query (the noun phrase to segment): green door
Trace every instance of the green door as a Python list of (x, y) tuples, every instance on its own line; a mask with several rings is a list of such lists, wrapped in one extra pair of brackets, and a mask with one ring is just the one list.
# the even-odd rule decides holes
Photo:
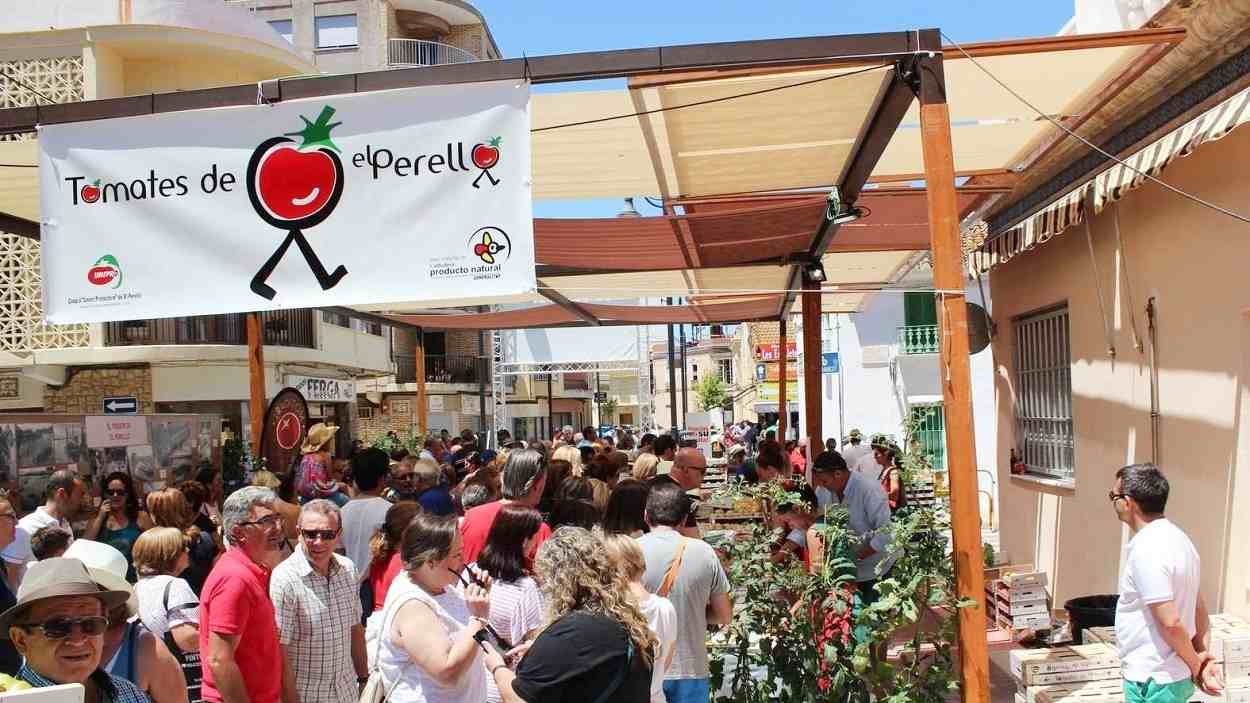
[(917, 440), (919, 449), (924, 455), (932, 469), (940, 471), (945, 470), (945, 435), (943, 406), (940, 402), (936, 404), (912, 406), (911, 413), (913, 432), (913, 438)]

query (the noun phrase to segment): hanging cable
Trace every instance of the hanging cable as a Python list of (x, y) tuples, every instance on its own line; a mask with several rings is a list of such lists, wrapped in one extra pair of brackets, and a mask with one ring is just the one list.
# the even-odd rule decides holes
[(859, 75), (873, 71), (893, 69), (893, 65), (879, 65), (857, 70), (780, 86), (677, 105), (574, 122), (553, 125), (531, 129), (531, 133), (536, 133), (571, 127), (582, 126), (630, 118), (712, 104), (786, 90)]
[(1092, 229), (1090, 225), (1093, 213), (1085, 212), (1083, 222), (1089, 251), (1091, 267), (1096, 288), (1101, 315), (1108, 354), (1114, 359), (1116, 352), (1109, 321), (1101, 282), (1096, 261), (1092, 238)]
[(1250, 225), (1250, 217), (1225, 208), (1171, 185), (1106, 151), (1067, 127), (1050, 115), (1041, 110), (1001, 80), (986, 68), (946, 34), (942, 33), (943, 38), (958, 50), (963, 56), (984, 73), (993, 81), (1038, 115), (1065, 133), (1101, 155), (1168, 190), (1199, 205), (1213, 210)]
[(25, 88), (39, 97), (49, 104), (57, 104), (57, 103), (29, 84), (18, 78), (9, 74), (7, 71), (0, 70), (0, 76)]
[(0, 168), (38, 168), (38, 164), (18, 164), (0, 163)]
[(1113, 213), (1113, 222), (1120, 259), (1120, 267), (1126, 294), (1130, 320), (1130, 326), (1135, 350), (1140, 353), (1144, 351), (1144, 344), (1137, 330), (1135, 315), (1135, 305), (1128, 268), (1128, 264), (1121, 232), (1119, 216), (1120, 203), (1116, 202), (1112, 205)]

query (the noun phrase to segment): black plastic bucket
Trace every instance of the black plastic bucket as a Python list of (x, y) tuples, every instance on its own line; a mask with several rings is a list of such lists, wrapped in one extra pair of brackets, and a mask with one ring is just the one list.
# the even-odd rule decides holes
[(1119, 595), (1090, 595), (1071, 599), (1065, 602), (1064, 606), (1070, 618), (1070, 627), (1073, 641), (1079, 644), (1082, 640), (1082, 633), (1085, 628), (1094, 627), (1113, 626), (1115, 622), (1115, 614)]

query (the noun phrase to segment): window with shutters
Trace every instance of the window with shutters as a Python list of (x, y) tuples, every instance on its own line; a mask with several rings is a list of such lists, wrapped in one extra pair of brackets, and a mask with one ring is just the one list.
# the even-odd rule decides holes
[(1063, 306), (1015, 318), (1013, 328), (1016, 392), (1015, 414), (1016, 426), (1016, 450), (1027, 471), (1044, 477), (1065, 480), (1074, 480), (1074, 450), (1071, 396), (1071, 363), (1068, 307)]

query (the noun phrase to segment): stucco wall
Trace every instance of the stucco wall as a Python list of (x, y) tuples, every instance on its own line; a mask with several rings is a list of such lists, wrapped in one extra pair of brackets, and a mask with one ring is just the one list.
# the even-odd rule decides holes
[[(1116, 358), (1109, 356), (1084, 231), (1078, 227), (996, 269), (991, 278), (999, 335), (995, 341), (999, 479), (1003, 511), (1002, 546), (1014, 561), (1032, 561), (1050, 571), (1056, 604), (1076, 595), (1114, 592), (1125, 533), (1106, 499), (1117, 469), (1128, 462), (1151, 460), (1149, 356), (1133, 349), (1130, 312), (1140, 335), (1147, 335), (1144, 306), (1154, 296), (1158, 312), (1161, 465), (1172, 484), (1167, 514), (1191, 536), (1203, 557), (1203, 594), (1215, 608), (1247, 613), (1246, 574), (1250, 511), (1232, 508), (1247, 505), (1250, 457), (1242, 415), (1250, 362), (1250, 326), (1247, 319), (1250, 284), (1245, 268), (1250, 242), (1246, 226), (1149, 184), (1131, 193), (1117, 205), (1126, 252), (1116, 254), (1112, 210), (1106, 210), (1091, 223), (1096, 259), (1111, 322)], [(1011, 317), (1066, 301), (1070, 312), (1076, 489), (1047, 489), (1009, 475), (1006, 458), (1015, 436), (1011, 400), (1014, 381)], [(1168, 183), (1244, 212), (1246, 183), (1250, 182), (1250, 130), (1243, 128), (1171, 165), (1163, 174)], [(1133, 306), (1123, 279), (1130, 281)]]

